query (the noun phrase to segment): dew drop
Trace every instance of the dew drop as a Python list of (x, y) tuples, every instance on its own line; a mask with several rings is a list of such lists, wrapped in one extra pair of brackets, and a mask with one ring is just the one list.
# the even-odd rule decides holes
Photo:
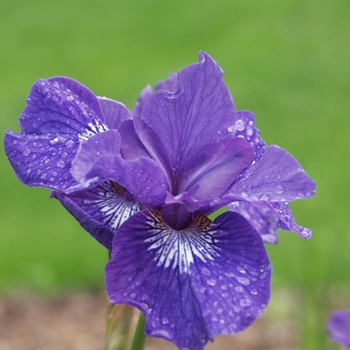
[(239, 293), (243, 293), (244, 292), (244, 288), (241, 286), (236, 286), (235, 285), (234, 290)]
[(280, 186), (277, 186), (276, 190), (278, 194), (282, 194), (284, 192), (283, 187), (279, 185)]
[(136, 294), (135, 293), (131, 293), (130, 296), (131, 298), (135, 298)]
[(241, 284), (246, 286), (250, 284), (250, 280), (248, 278), (242, 277), (236, 277), (237, 281)]
[(240, 119), (236, 121), (236, 127), (238, 131), (240, 131), (244, 130), (244, 122)]
[(73, 140), (69, 140), (66, 142), (66, 146), (69, 147), (73, 147), (74, 145), (74, 141)]
[(205, 287), (201, 287), (200, 289), (200, 293), (203, 294), (205, 293), (206, 289)]
[(206, 281), (207, 284), (211, 286), (215, 286), (216, 284), (216, 280), (214, 279), (210, 279)]
[(212, 275), (211, 274), (210, 270), (209, 270), (206, 268), (202, 268), (202, 271), (203, 275), (208, 276)]
[(30, 149), (26, 148), (28, 149), (24, 149), (23, 154), (24, 156), (28, 156), (31, 152)]
[(244, 298), (240, 300), (240, 306), (245, 307), (247, 307), (251, 305), (252, 303), (250, 299), (248, 298)]
[(15, 140), (14, 139), (13, 144), (17, 144), (17, 140)]
[(253, 289), (249, 292), (253, 295), (257, 295), (258, 293), (259, 292), (255, 289)]
[(166, 325), (167, 324), (169, 323), (169, 319), (167, 317), (163, 317), (162, 320), (162, 324)]
[(259, 199), (262, 201), (269, 201), (270, 199), (270, 197), (266, 194), (262, 194)]
[(57, 167), (64, 168), (65, 166), (65, 162), (62, 160), (60, 160), (56, 163)]

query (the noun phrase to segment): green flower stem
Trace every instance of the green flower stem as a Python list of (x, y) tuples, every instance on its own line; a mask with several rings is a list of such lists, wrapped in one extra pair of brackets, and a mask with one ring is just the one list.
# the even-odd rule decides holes
[(144, 349), (144, 345), (146, 340), (146, 336), (144, 332), (145, 322), (145, 318), (142, 312), (140, 312), (140, 314), (137, 326), (132, 344), (131, 349), (129, 350), (142, 350)]
[(114, 305), (108, 302), (107, 307), (108, 308), (107, 315), (106, 329), (105, 340), (105, 350), (125, 350), (129, 349), (132, 340), (132, 336), (134, 332), (134, 324), (133, 319), (136, 311), (133, 307), (126, 305)]

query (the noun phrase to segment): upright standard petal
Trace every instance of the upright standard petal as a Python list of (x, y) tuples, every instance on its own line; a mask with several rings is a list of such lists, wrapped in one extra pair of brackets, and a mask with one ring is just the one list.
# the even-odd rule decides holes
[(11, 164), (20, 180), (28, 186), (40, 186), (63, 191), (67, 191), (77, 185), (69, 171), (71, 163), (79, 146), (80, 141), (85, 140), (94, 134), (105, 130), (104, 117), (97, 99), (91, 91), (79, 83), (71, 79), (62, 77), (56, 77), (45, 80), (40, 80), (34, 84), (27, 100), (27, 105), (20, 118), (20, 123), (23, 133), (5, 132), (5, 150)]
[(243, 217), (235, 213), (225, 213), (212, 222), (200, 214), (191, 225), (180, 231), (174, 230), (164, 222), (159, 212), (144, 211), (134, 215), (120, 227), (113, 241), (112, 258), (106, 267), (106, 284), (109, 297), (112, 303), (126, 303), (137, 307), (144, 312), (146, 319), (145, 333), (150, 336), (162, 337), (175, 343), (180, 349), (202, 350), (205, 344), (216, 335), (233, 334), (247, 328), (265, 308), (269, 300), (271, 269), (264, 245), (260, 236)]
[(338, 310), (333, 312), (328, 321), (327, 326), (328, 331), (331, 338), (335, 341), (340, 343), (348, 349), (350, 349), (350, 309), (345, 310)]
[[(229, 91), (222, 79), (223, 73), (221, 69), (212, 58), (204, 53), (200, 53), (200, 62), (182, 69), (177, 76), (177, 91), (173, 93), (165, 90), (159, 90), (149, 98), (143, 109), (141, 117), (144, 121), (158, 136), (167, 151), (171, 165), (180, 173), (186, 167), (191, 155), (204, 145), (233, 137), (232, 133), (227, 129), (235, 123), (235, 113), (233, 101)], [(135, 122), (139, 123), (139, 118), (135, 118)]]

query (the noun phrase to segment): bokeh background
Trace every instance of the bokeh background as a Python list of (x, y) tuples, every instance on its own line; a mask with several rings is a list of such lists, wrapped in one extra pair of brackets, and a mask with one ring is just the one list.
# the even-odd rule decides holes
[[(37, 79), (60, 75), (75, 78), (101, 96), (107, 96), (123, 102), (131, 109), (142, 87), (166, 78), (169, 72), (177, 71), (186, 65), (197, 62), (199, 49), (208, 52), (225, 71), (224, 79), (233, 96), (237, 109), (246, 109), (254, 112), (263, 137), (268, 144), (277, 144), (293, 154), (317, 183), (317, 194), (314, 198), (291, 204), (298, 223), (313, 229), (313, 236), (308, 242), (289, 232), (281, 231), (278, 245), (268, 247), (274, 270), (272, 300), (268, 312), (275, 318), (292, 318), (297, 324), (300, 349), (338, 349), (337, 345), (326, 339), (325, 323), (332, 309), (350, 307), (350, 231), (349, 199), (350, 53), (350, 2), (346, 0), (266, 0), (262, 1), (228, 0), (177, 1), (143, 0), (135, 1), (79, 0), (41, 1), (0, 0), (0, 126), (2, 135), (7, 128), (19, 132), (18, 120), (31, 86)], [(54, 199), (49, 199), (50, 191), (45, 189), (27, 188), (18, 181), (1, 148), (0, 215), (0, 294), (7, 294), (22, 290), (44, 294), (70, 290), (103, 289), (103, 269), (108, 255)]]

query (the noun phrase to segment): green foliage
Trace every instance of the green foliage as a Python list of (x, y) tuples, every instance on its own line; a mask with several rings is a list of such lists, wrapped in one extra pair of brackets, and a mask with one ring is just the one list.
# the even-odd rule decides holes
[[(350, 245), (348, 205), (349, 185), (349, 119), (350, 67), (349, 62), (350, 2), (342, 0), (231, 1), (164, 1), (156, 0), (112, 1), (104, 0), (50, 1), (34, 0), (29, 2), (2, 0), (0, 4), (0, 126), (3, 134), (5, 129), (19, 130), (17, 119), (24, 107), (25, 98), (35, 80), (56, 75), (70, 76), (90, 87), (95, 93), (123, 101), (131, 108), (143, 86), (166, 78), (168, 73), (196, 61), (199, 49), (208, 52), (224, 69), (226, 82), (230, 88), (238, 109), (247, 109), (254, 112), (263, 137), (270, 144), (277, 144), (291, 152), (317, 182), (317, 197), (292, 205), (299, 223), (313, 229), (314, 237), (307, 242), (290, 232), (281, 232), (279, 245), (267, 247), (274, 267), (273, 288), (296, 288), (302, 293), (300, 318), (304, 348), (315, 349), (323, 348), (325, 343), (324, 324), (332, 307), (348, 307), (341, 297), (335, 301), (329, 297), (331, 289), (349, 287)], [(22, 288), (48, 292), (64, 288), (103, 287), (103, 268), (108, 253), (83, 231), (55, 200), (49, 200), (49, 190), (27, 188), (19, 183), (1, 149), (0, 219), (0, 290), (5, 291)]]

